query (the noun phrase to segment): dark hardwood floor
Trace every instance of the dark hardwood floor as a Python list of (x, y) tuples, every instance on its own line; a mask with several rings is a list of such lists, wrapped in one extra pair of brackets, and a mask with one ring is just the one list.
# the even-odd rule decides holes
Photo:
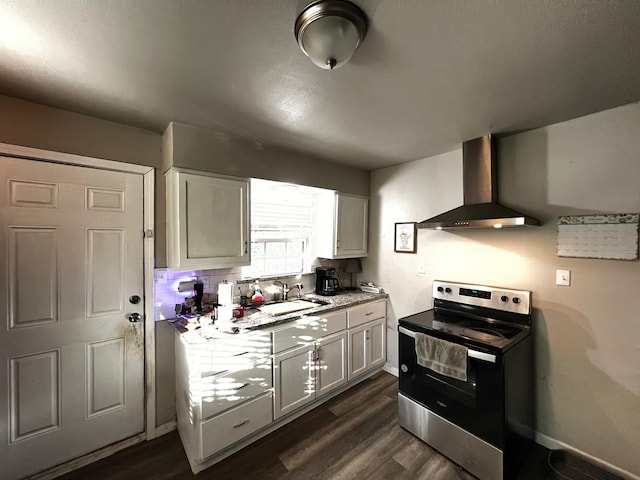
[[(296, 480), (321, 479), (377, 479), (474, 480), (475, 478), (400, 427), (397, 418), (397, 378), (385, 373), (380, 373), (356, 386), (196, 476), (201, 480), (282, 479)], [(61, 477), (65, 480), (89, 479), (93, 480), (110, 479), (120, 480), (147, 479), (190, 479), (194, 477), (191, 471), (177, 433), (173, 432), (154, 440), (131, 447), (112, 456)], [(544, 449), (538, 448), (530, 457), (518, 480), (544, 479)]]

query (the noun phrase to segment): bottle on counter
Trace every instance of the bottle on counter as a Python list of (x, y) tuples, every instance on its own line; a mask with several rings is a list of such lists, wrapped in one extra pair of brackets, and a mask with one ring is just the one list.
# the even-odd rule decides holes
[(260, 305), (264, 302), (264, 298), (263, 294), (259, 285), (259, 282), (256, 280), (253, 290), (253, 294), (251, 299), (253, 304), (256, 305)]

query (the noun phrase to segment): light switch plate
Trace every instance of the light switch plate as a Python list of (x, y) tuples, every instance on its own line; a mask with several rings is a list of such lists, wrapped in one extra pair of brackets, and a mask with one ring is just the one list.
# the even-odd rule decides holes
[(424, 262), (420, 262), (418, 265), (418, 273), (421, 274), (426, 274), (426, 265)]
[(571, 278), (571, 271), (569, 270), (565, 270), (557, 269), (556, 272), (556, 285), (563, 286), (570, 286)]

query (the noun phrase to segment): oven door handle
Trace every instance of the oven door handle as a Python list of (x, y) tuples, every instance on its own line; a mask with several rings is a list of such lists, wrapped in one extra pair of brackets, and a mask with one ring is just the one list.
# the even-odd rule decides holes
[[(468, 347), (468, 357), (483, 361), (492, 363), (496, 363), (496, 357), (495, 355), (470, 349)], [(399, 326), (398, 329), (399, 333), (403, 334), (415, 339), (415, 332), (412, 331), (401, 326)]]

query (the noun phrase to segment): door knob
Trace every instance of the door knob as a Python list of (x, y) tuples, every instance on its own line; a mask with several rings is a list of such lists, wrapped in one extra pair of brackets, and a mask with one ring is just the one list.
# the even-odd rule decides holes
[(128, 318), (129, 322), (134, 323), (136, 323), (140, 321), (142, 317), (140, 313), (131, 313)]
[(141, 301), (141, 297), (137, 295), (133, 295), (129, 297), (129, 302), (132, 304), (137, 304)]

